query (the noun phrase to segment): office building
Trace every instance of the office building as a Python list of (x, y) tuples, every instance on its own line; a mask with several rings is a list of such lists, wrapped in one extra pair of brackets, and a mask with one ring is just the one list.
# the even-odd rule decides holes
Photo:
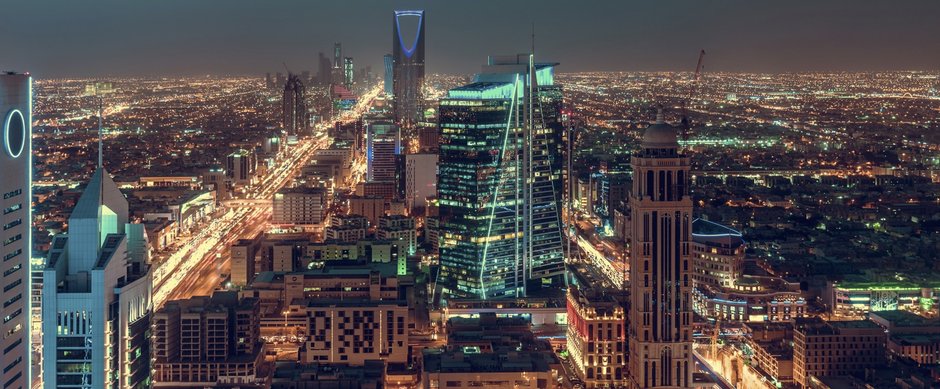
[(618, 290), (606, 291), (572, 286), (568, 288), (567, 303), (568, 320), (567, 333), (567, 349), (576, 372), (587, 388), (618, 388), (625, 387), (628, 381), (627, 360), (626, 311), (622, 293)]
[(557, 202), (551, 182), (550, 166), (542, 139), (547, 132), (540, 119), (541, 110), (534, 101), (526, 105), (530, 77), (534, 80), (531, 97), (536, 97), (536, 85), (553, 85), (554, 64), (526, 63), (514, 56), (512, 60), (503, 58), (492, 59), (473, 83), (449, 90), (447, 98), (440, 101), (439, 120), (441, 135), (437, 187), (441, 221), (441, 281), (448, 293), (460, 297), (491, 298), (524, 296), (527, 288), (561, 282), (564, 271), (561, 230)]
[(367, 181), (393, 182), (395, 179), (395, 156), (401, 153), (401, 131), (398, 125), (388, 122), (375, 122), (368, 125), (366, 136)]
[(438, 153), (440, 145), (440, 131), (435, 122), (435, 125), (419, 127), (418, 132), (419, 148), (422, 153)]
[(384, 69), (383, 90), (386, 98), (391, 98), (394, 96), (393, 87), (393, 74), (394, 60), (392, 54), (387, 54), (383, 56), (383, 61)]
[(43, 342), (43, 385), (48, 388), (68, 386), (95, 388), (132, 388), (147, 387), (150, 382), (150, 331), (152, 280), (147, 257), (135, 248), (146, 244), (143, 228), (133, 228), (128, 222), (128, 203), (106, 170), (99, 166), (84, 190), (69, 218), (67, 234), (59, 234), (53, 239), (43, 274), (42, 324)]
[(398, 215), (388, 215), (379, 218), (376, 230), (376, 238), (382, 240), (399, 240), (405, 247), (407, 255), (414, 255), (417, 248), (417, 235), (415, 219), (414, 218)]
[(362, 215), (368, 220), (371, 225), (376, 225), (380, 217), (385, 215), (388, 208), (388, 200), (382, 197), (372, 196), (365, 197), (361, 196), (352, 196), (347, 198), (349, 214), (354, 215)]
[(868, 368), (876, 368), (886, 363), (886, 334), (883, 328), (871, 321), (865, 320), (827, 322), (819, 318), (797, 319), (794, 326), (793, 347), (793, 376), (796, 383), (802, 387), (808, 387), (812, 379), (833, 376), (845, 376), (863, 373)]
[(228, 155), (226, 159), (226, 172), (234, 185), (240, 187), (251, 186), (254, 182), (255, 176), (255, 172), (257, 168), (257, 159), (255, 153), (251, 151), (243, 149), (239, 149)]
[(322, 226), (325, 218), (328, 205), (330, 200), (327, 191), (322, 188), (289, 188), (280, 190), (274, 194), (273, 199), (272, 224), (288, 224)]
[(692, 224), (692, 230), (694, 263), (693, 286), (697, 288), (703, 288), (707, 286), (718, 288), (731, 288), (743, 273), (745, 243), (740, 232), (713, 222), (702, 219), (695, 219)]
[(153, 332), (154, 387), (205, 386), (244, 384), (262, 384), (265, 378), (258, 375), (264, 356), (259, 327), (260, 305), (256, 298), (240, 298), (237, 292), (224, 292), (218, 291), (210, 297), (198, 296), (185, 300), (171, 300), (154, 313), (152, 332)]
[(424, 208), (428, 198), (433, 197), (437, 195), (437, 168), (439, 155), (435, 154), (407, 154), (405, 157), (405, 173), (404, 196), (405, 205), (410, 214), (414, 214), (416, 210)]
[(318, 61), (317, 84), (321, 86), (327, 86), (331, 83), (332, 67), (332, 61), (322, 52), (318, 52)]
[(298, 135), (307, 130), (309, 123), (309, 116), (306, 103), (306, 89), (304, 83), (298, 75), (293, 74), (289, 74), (287, 81), (284, 86), (282, 102), (282, 125), (289, 135)]
[(235, 242), (230, 248), (231, 264), (231, 269), (230, 280), (233, 285), (242, 287), (250, 284), (253, 280), (256, 273), (256, 256), (260, 247), (260, 236), (254, 239), (241, 239)]
[(640, 151), (632, 156), (634, 184), (630, 199), (632, 224), (630, 246), (630, 321), (629, 363), (633, 388), (652, 388), (656, 387), (691, 388), (694, 365), (692, 358), (692, 310), (691, 303), (693, 254), (691, 250), (692, 200), (689, 192), (690, 168), (689, 157), (680, 154), (676, 128), (666, 124), (660, 110), (655, 123), (644, 131)]
[(523, 194), (522, 212), (524, 237), (523, 249), (525, 273), (531, 285), (544, 284), (563, 285), (562, 277), (564, 270), (560, 217), (561, 179), (559, 146), (562, 129), (556, 120), (560, 115), (562, 96), (560, 86), (554, 85), (554, 69), (559, 64), (550, 62), (535, 62), (533, 56), (525, 54), (506, 56), (491, 56), (479, 74), (473, 79), (478, 83), (512, 83), (518, 79), (523, 89), (521, 95), (525, 97), (516, 104), (529, 104), (519, 111), (525, 125), (522, 136), (525, 145), (521, 152), (521, 187)]
[(3, 289), (0, 297), (4, 302), (0, 311), (3, 321), (0, 327), (4, 335), (0, 343), (2, 350), (0, 356), (2, 371), (0, 375), (0, 387), (11, 388), (21, 387), (28, 388), (30, 380), (29, 367), (31, 363), (29, 318), (30, 314), (29, 293), (31, 245), (32, 239), (31, 229), (32, 211), (31, 203), (32, 149), (32, 79), (29, 74), (0, 73), (0, 113), (2, 120), (3, 151), (0, 160), (2, 167), (0, 174), (0, 184), (3, 194), (3, 228), (2, 265), (3, 275), (0, 279)]
[(343, 60), (343, 78), (344, 82), (343, 83), (346, 88), (350, 90), (352, 89), (355, 79), (355, 72), (353, 58), (349, 57), (345, 57)]
[[(401, 11), (394, 11), (392, 35), (393, 55), (393, 88), (395, 115), (396, 121), (409, 129), (419, 118), (423, 101), (423, 87), (425, 76), (425, 12), (421, 10), (403, 10)], [(417, 26), (413, 35), (406, 33), (415, 22)]]

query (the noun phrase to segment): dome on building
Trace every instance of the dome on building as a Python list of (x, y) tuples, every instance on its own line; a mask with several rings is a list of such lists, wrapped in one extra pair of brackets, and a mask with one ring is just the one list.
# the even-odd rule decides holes
[(677, 129), (664, 121), (662, 110), (660, 109), (657, 115), (655, 123), (647, 128), (644, 132), (642, 140), (642, 148), (678, 148)]

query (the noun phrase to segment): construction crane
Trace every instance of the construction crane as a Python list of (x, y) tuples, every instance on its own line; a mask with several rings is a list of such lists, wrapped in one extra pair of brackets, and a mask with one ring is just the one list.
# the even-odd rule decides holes
[(689, 131), (691, 127), (691, 121), (688, 117), (687, 112), (687, 108), (691, 103), (692, 98), (697, 90), (698, 81), (700, 77), (703, 67), (703, 61), (706, 53), (704, 49), (700, 50), (700, 51), (695, 71), (690, 84), (688, 96), (682, 103), (681, 107), (682, 113), (682, 117), (681, 121), (683, 130), (683, 138), (687, 139)]

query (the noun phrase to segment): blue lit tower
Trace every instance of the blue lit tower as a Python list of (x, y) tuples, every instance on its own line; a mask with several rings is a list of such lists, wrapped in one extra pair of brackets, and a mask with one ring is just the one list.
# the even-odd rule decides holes
[(688, 156), (680, 154), (676, 128), (666, 124), (660, 111), (654, 124), (645, 130), (639, 152), (632, 157), (633, 177), (633, 189), (630, 195), (632, 226), (630, 243), (630, 279), (629, 364), (633, 388), (691, 388), (694, 366), (692, 360), (692, 308), (691, 304), (692, 274), (692, 202), (689, 185), (690, 160)]
[(4, 319), (0, 326), (4, 335), (0, 341), (2, 348), (0, 359), (3, 368), (0, 374), (0, 388), (29, 387), (30, 375), (30, 327), (28, 318), (30, 314), (28, 286), (30, 278), (31, 236), (31, 119), (31, 78), (28, 74), (0, 73), (0, 117), (2, 128), (3, 149), (1, 153), (0, 189), (3, 193), (2, 205), (3, 209), (2, 252), (3, 260), (0, 266), (3, 271), (0, 283), (4, 286), (0, 297), (4, 301), (0, 313)]
[[(425, 75), (425, 12), (421, 10), (407, 10), (403, 11), (394, 11), (393, 26), (393, 87), (395, 114), (396, 120), (403, 125), (410, 128), (418, 118), (423, 97), (423, 87)], [(417, 27), (413, 34), (403, 30), (403, 24), (410, 23), (408, 19), (417, 19)]]

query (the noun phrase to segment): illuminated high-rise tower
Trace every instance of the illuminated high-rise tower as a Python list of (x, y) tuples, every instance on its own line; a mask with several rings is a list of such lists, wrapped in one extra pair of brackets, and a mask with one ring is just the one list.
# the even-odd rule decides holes
[[(395, 114), (396, 120), (406, 127), (411, 127), (419, 117), (423, 96), (423, 87), (425, 75), (425, 14), (423, 10), (394, 11), (393, 26), (393, 87)], [(415, 18), (417, 26), (412, 33), (408, 27), (412, 25)]]
[(30, 359), (29, 292), (31, 245), (31, 119), (31, 78), (28, 74), (0, 73), (0, 114), (3, 149), (0, 153), (0, 189), (3, 193), (2, 205), (3, 209), (2, 252), (3, 260), (0, 266), (3, 271), (0, 281), (3, 287), (0, 297), (4, 302), (0, 310), (0, 315), (4, 318), (0, 325), (3, 335), (0, 345), (0, 362), (0, 387), (8, 388), (29, 387), (30, 375), (29, 371)]
[(347, 89), (351, 89), (353, 85), (355, 78), (355, 72), (353, 58), (349, 57), (345, 57), (343, 63), (344, 81), (344, 85)]
[(384, 93), (387, 98), (394, 96), (393, 87), (393, 66), (394, 62), (392, 54), (387, 54), (383, 57), (384, 67)]
[(304, 84), (298, 76), (290, 73), (284, 88), (282, 103), (283, 126), (289, 135), (298, 135), (302, 132), (307, 129), (309, 121), (306, 104), (306, 92)]
[(691, 234), (693, 208), (689, 185), (690, 159), (678, 152), (677, 129), (665, 123), (660, 110), (655, 123), (645, 130), (639, 153), (632, 157), (633, 175), (633, 189), (630, 195), (632, 223), (630, 251), (630, 273), (629, 366), (633, 388), (691, 388), (694, 366), (692, 360), (692, 307), (690, 302), (692, 285), (691, 273), (692, 269)]
[(146, 235), (142, 224), (128, 223), (128, 202), (106, 170), (99, 165), (84, 190), (68, 220), (68, 234), (58, 234), (53, 238), (42, 277), (43, 383), (46, 388), (69, 386), (82, 388), (145, 387), (150, 384), (150, 322), (152, 290), (152, 277), (148, 263)]
[[(553, 184), (549, 142), (553, 130), (547, 126), (549, 111), (559, 106), (542, 102), (560, 94), (553, 84), (554, 63), (534, 63), (533, 56), (525, 55), (492, 58), (471, 84), (452, 89), (439, 106), (440, 150), (438, 185), (438, 198), (441, 222), (441, 284), (451, 296), (481, 298), (523, 297), (529, 289), (552, 284), (556, 287), (563, 283), (564, 267), (558, 197)], [(544, 96), (542, 86), (553, 92), (552, 96)]]

